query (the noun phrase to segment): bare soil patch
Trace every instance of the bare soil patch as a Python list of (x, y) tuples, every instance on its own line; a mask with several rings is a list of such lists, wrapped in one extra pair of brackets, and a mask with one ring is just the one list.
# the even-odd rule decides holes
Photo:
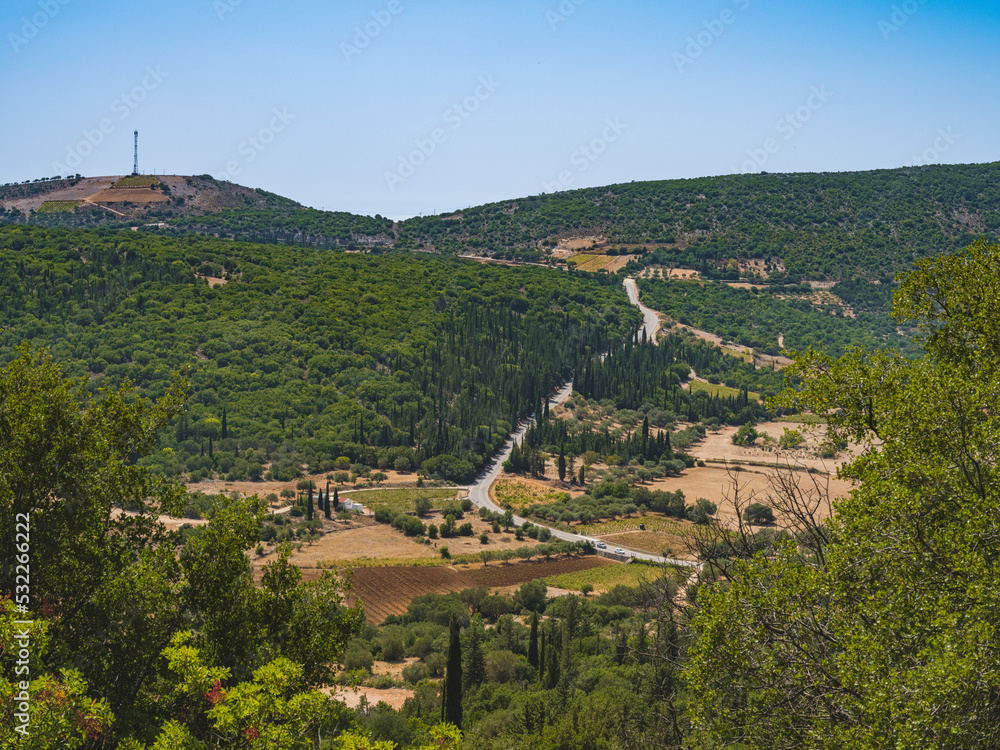
[(301, 567), (319, 567), (321, 563), (331, 561), (435, 558), (440, 554), (433, 546), (421, 544), (388, 525), (380, 524), (369, 518), (360, 518), (349, 522), (324, 521), (324, 535), (312, 544), (303, 544), (301, 550), (293, 553), (289, 561)]
[(225, 285), (229, 281), (226, 279), (217, 277), (205, 276), (207, 275), (196, 274), (196, 277), (201, 278), (207, 280), (210, 288)]
[(415, 694), (412, 690), (400, 688), (379, 689), (367, 687), (352, 688), (346, 687), (337, 687), (323, 690), (344, 703), (350, 708), (356, 708), (365, 700), (369, 706), (374, 706), (381, 702), (385, 702), (397, 711), (402, 708), (406, 700)]
[(88, 202), (99, 203), (122, 203), (126, 201), (139, 204), (148, 203), (161, 203), (169, 201), (169, 197), (159, 190), (155, 190), (147, 188), (141, 189), (118, 188), (114, 189), (109, 188), (87, 198)]

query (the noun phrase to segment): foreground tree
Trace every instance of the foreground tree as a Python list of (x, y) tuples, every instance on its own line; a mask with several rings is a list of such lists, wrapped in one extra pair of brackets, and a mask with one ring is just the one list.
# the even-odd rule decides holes
[[(235, 683), (247, 682), (270, 663), (288, 664), (307, 689), (329, 679), (346, 642), (361, 629), (361, 609), (344, 607), (345, 585), (332, 572), (306, 585), (283, 554), (265, 570), (262, 587), (254, 584), (247, 552), (257, 543), (264, 504), (256, 498), (219, 499), (212, 522), (183, 534), (167, 531), (159, 515), (181, 515), (185, 498), (184, 488), (160, 479), (138, 463), (155, 442), (156, 434), (184, 402), (183, 384), (179, 382), (156, 404), (135, 397), (126, 387), (111, 393), (91, 394), (85, 384), (69, 382), (47, 354), (25, 351), (0, 374), (0, 536), (4, 558), (0, 579), (0, 595), (12, 592), (21, 619), (45, 619), (46, 637), (33, 644), (31, 679), (75, 698), (85, 694), (101, 711), (85, 717), (84, 735), (101, 730), (103, 747), (113, 747), (121, 737), (152, 743), (164, 721), (180, 713), (197, 723), (197, 714), (170, 708), (163, 687), (170, 674), (163, 653), (179, 632), (191, 631), (192, 644)], [(30, 596), (18, 587), (18, 564), (30, 569)], [(202, 729), (193, 723), (188, 729), (196, 737)]]
[(864, 446), (860, 455), (841, 469), (842, 475), (861, 481), (826, 524), (811, 520), (795, 539), (780, 540), (714, 568), (728, 583), (701, 587), (693, 623), (699, 637), (688, 670), (696, 726), (714, 743), (753, 748), (847, 747), (854, 748), (986, 748), (1000, 745), (1000, 488), (1000, 247), (980, 241), (960, 255), (922, 262), (904, 278), (894, 302), (898, 320), (914, 322), (923, 333), (926, 356), (914, 362), (894, 354), (851, 351), (837, 361), (810, 351), (793, 368), (804, 385), (800, 393), (784, 395), (783, 402), (827, 417), (832, 440), (852, 440)]

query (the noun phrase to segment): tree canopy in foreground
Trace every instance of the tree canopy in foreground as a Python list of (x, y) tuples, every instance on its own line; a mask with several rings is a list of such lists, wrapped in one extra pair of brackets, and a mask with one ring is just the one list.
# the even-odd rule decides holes
[(837, 360), (812, 352), (799, 359), (795, 368), (804, 388), (784, 399), (828, 418), (833, 438), (855, 440), (867, 447), (841, 471), (861, 484), (837, 504), (833, 518), (811, 538), (820, 545), (786, 541), (733, 564), (724, 580), (701, 590), (693, 623), (698, 637), (686, 675), (693, 693), (694, 724), (715, 743), (746, 748), (986, 748), (1000, 744), (1000, 501), (998, 463), (1000, 456), (1000, 247), (980, 241), (961, 254), (921, 262), (905, 277), (894, 302), (897, 316), (917, 323), (925, 339), (926, 357), (914, 362), (893, 353), (853, 351)]

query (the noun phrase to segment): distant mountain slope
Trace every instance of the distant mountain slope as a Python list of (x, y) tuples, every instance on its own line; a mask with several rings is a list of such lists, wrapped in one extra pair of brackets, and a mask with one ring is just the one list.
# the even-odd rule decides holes
[[(671, 265), (697, 269), (703, 276), (734, 279), (760, 273), (775, 281), (829, 278), (888, 279), (917, 259), (963, 248), (978, 236), (1000, 237), (1000, 164), (950, 165), (863, 172), (743, 175), (621, 184), (492, 203), (449, 214), (414, 218), (395, 224), (386, 218), (312, 210), (279, 195), (203, 177), (159, 177), (165, 184), (148, 190), (151, 202), (89, 203), (76, 195), (85, 188), (106, 190), (116, 178), (89, 178), (71, 186), (66, 180), (0, 187), (0, 220), (55, 226), (166, 224), (165, 231), (201, 233), (253, 241), (333, 248), (391, 247), (538, 261), (563, 252), (571, 240), (586, 238), (592, 250), (644, 254), (638, 265)], [(147, 194), (132, 189), (128, 196)]]
[(474, 251), (508, 256), (513, 251), (549, 253), (556, 240), (589, 236), (607, 247), (669, 248), (658, 261), (723, 269), (732, 259), (777, 259), (791, 277), (847, 277), (859, 271), (878, 278), (909, 266), (915, 258), (966, 247), (976, 236), (1000, 234), (1000, 163), (981, 165), (938, 166), (848, 173), (743, 175), (624, 184), (537, 196), (479, 206), (446, 216), (415, 218), (399, 224), (399, 244), (432, 243), (439, 251)]
[(370, 217), (341, 212), (329, 212), (310, 209), (292, 200), (269, 192), (215, 179), (208, 175), (194, 176), (155, 176), (157, 184), (139, 189), (113, 189), (122, 178), (118, 176), (62, 179), (0, 185), (0, 221), (55, 226), (85, 227), (103, 225), (114, 227), (159, 224), (167, 231), (190, 232), (268, 243), (280, 242), (323, 247), (350, 247), (392, 246), (395, 241), (393, 222), (380, 216)]

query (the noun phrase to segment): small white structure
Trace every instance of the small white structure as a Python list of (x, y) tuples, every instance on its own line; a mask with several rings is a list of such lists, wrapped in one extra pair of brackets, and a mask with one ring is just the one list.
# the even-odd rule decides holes
[(365, 510), (363, 505), (348, 498), (344, 498), (341, 500), (342, 510), (359, 514), (364, 514)]

